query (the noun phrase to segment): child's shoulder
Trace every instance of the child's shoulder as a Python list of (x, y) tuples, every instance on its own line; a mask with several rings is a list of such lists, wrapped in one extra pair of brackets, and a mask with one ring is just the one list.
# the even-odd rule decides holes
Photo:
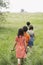
[(26, 31), (26, 36), (31, 36), (27, 33)]
[(18, 41), (18, 36), (16, 36), (15, 41)]
[(27, 33), (29, 33), (29, 30), (27, 30)]

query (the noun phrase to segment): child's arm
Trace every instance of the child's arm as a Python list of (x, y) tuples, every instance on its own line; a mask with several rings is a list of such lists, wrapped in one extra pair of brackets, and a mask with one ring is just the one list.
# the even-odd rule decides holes
[(14, 51), (14, 49), (16, 45), (18, 43), (15, 43), (13, 49), (13, 50), (10, 51)]
[(25, 48), (25, 52), (27, 53), (27, 45), (26, 40), (24, 44)]
[(14, 51), (14, 49), (17, 43), (17, 37), (16, 40), (14, 40), (15, 43), (12, 51)]
[(25, 51), (27, 55), (27, 43), (25, 41)]

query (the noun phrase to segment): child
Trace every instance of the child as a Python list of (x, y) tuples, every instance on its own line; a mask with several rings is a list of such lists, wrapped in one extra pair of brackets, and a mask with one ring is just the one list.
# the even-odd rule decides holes
[(28, 30), (31, 23), (29, 22), (26, 23)]
[(18, 34), (16, 38), (16, 45), (15, 43), (16, 49), (16, 57), (18, 60), (18, 65), (21, 65), (20, 61), (22, 60), (20, 59), (26, 58), (26, 44), (25, 46), (26, 42), (25, 37), (24, 38), (24, 33), (22, 28), (21, 27), (18, 31)]
[(28, 52), (27, 48), (29, 40), (30, 40), (30, 36), (27, 32), (28, 29), (27, 26), (24, 26), (23, 28), (24, 32), (24, 36), (26, 39), (26, 54)]
[(28, 45), (31, 49), (32, 48), (34, 40), (34, 35), (33, 26), (31, 24), (29, 27), (29, 31), (27, 31), (30, 35), (30, 42), (29, 40)]

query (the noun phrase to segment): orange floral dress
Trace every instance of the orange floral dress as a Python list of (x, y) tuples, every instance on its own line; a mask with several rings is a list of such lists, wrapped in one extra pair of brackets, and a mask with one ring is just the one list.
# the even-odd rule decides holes
[(25, 58), (26, 57), (26, 53), (25, 49), (26, 51), (25, 46), (25, 37), (24, 36), (20, 36), (18, 37), (20, 38), (16, 37), (16, 44), (17, 42), (16, 47), (16, 58)]

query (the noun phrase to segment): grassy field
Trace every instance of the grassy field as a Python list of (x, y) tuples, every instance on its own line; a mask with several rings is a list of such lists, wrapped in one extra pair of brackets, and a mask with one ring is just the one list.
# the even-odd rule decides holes
[(26, 60), (25, 60), (23, 65), (43, 65), (43, 13), (6, 13), (5, 16), (6, 21), (1, 23), (0, 24), (0, 65), (17, 65), (17, 60), (15, 56), (15, 51), (11, 52), (11, 50), (13, 47), (15, 38), (17, 34), (17, 32), (19, 28), (24, 26), (25, 24), (26, 26), (26, 22), (29, 21), (30, 21), (33, 26), (34, 26), (35, 38), (34, 45), (32, 49), (32, 52), (29, 51), (27, 56)]

